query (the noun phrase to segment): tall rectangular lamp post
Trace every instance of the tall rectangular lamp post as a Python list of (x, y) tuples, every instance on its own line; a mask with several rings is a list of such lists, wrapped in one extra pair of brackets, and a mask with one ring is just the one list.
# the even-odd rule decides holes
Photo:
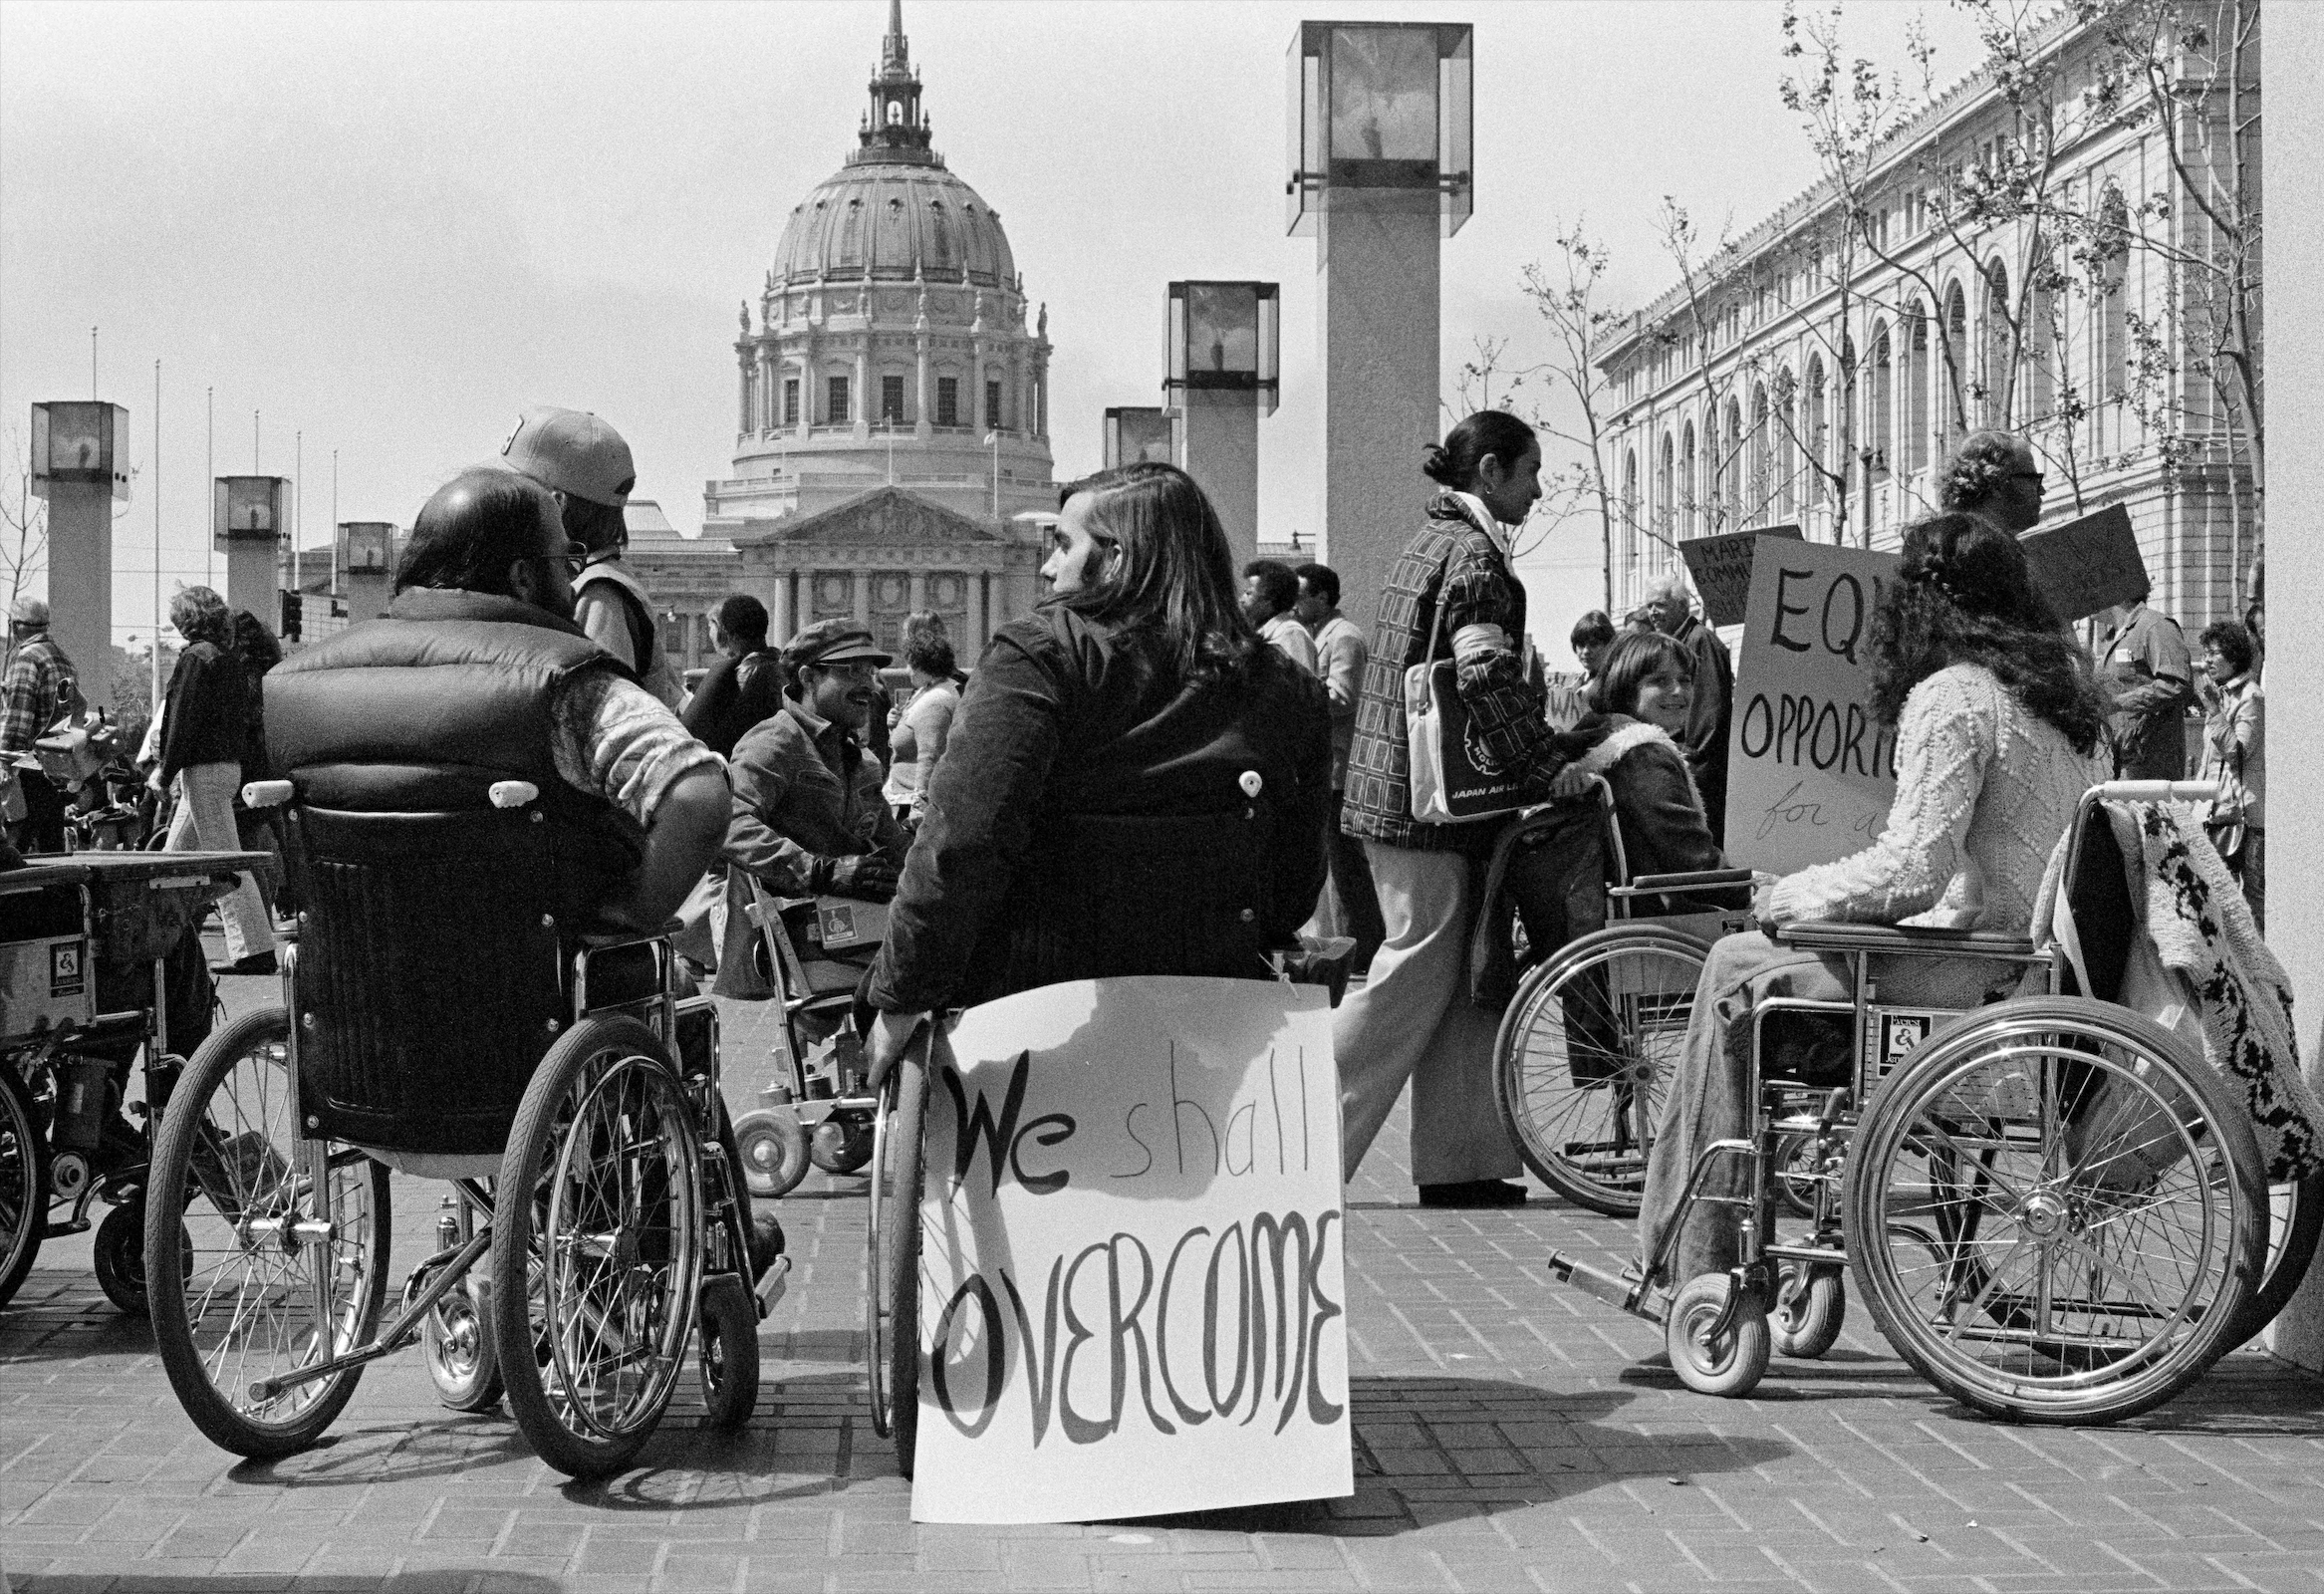
[(123, 455), (129, 437), (127, 409), (107, 402), (88, 400), (36, 403), (32, 406), (31, 491), (47, 501), (48, 598), (52, 638), (74, 664), (85, 699), (94, 706), (112, 706), (113, 502), (129, 497), (128, 464)]
[(1473, 193), (1473, 29), (1469, 24), (1303, 22), (1290, 47), (1288, 209), (1291, 233), (1317, 238), (1325, 447), (1324, 556), (1341, 577), (1344, 609), (1369, 625), (1390, 566), (1419, 524), (1429, 488), (1419, 468), (1423, 448), (1439, 435), (1439, 238), (1453, 235), (1471, 213)]
[(226, 602), (230, 610), (246, 610), (276, 628), (282, 624), (278, 567), (280, 540), (286, 525), (289, 480), (275, 475), (219, 476), (213, 480), (213, 545), (226, 555)]
[(1163, 387), (1180, 415), (1178, 463), (1202, 486), (1220, 517), (1237, 569), (1257, 556), (1257, 418), (1276, 409), (1279, 391), (1279, 285), (1245, 281), (1178, 281), (1169, 284), (1169, 372)]
[(346, 581), (347, 621), (353, 626), (385, 615), (389, 597), (391, 539), (395, 528), (388, 522), (344, 522), (339, 528)]
[(1148, 460), (1163, 463), (1176, 463), (1177, 450), (1174, 426), (1174, 410), (1151, 406), (1114, 406), (1104, 410), (1104, 468), (1111, 469), (1127, 464)]

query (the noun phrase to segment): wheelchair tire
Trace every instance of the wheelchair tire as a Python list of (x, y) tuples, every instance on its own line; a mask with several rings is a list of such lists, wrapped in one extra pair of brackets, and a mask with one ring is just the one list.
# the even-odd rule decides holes
[(423, 1355), (440, 1403), (449, 1410), (471, 1414), (497, 1409), (505, 1393), (492, 1332), (491, 1287), (488, 1253), (465, 1279), (455, 1284), (420, 1323)]
[[(93, 1270), (102, 1291), (119, 1310), (130, 1316), (149, 1316), (149, 1298), (143, 1260), (144, 1230), (144, 1203), (141, 1196), (112, 1208), (98, 1226), (93, 1249)], [(187, 1271), (192, 1269), (191, 1236), (181, 1227), (181, 1256)]]
[(1768, 1314), (1774, 1352), (1790, 1359), (1819, 1359), (1836, 1344), (1845, 1320), (1846, 1296), (1844, 1280), (1839, 1267), (1785, 1260), (1778, 1269), (1775, 1299)]
[(1771, 1333), (1768, 1319), (1753, 1301), (1740, 1303), (1726, 1329), (1715, 1334), (1710, 1331), (1724, 1309), (1733, 1278), (1724, 1273), (1706, 1273), (1687, 1281), (1673, 1298), (1665, 1324), (1667, 1350), (1674, 1369), (1686, 1386), (1702, 1394), (1732, 1398), (1747, 1396), (1764, 1376), (1770, 1361)]
[[(356, 1366), (261, 1398), (251, 1386), (367, 1344), (376, 1330), (387, 1288), (390, 1221), (387, 1170), (352, 1146), (301, 1139), (296, 1090), (289, 1066), (290, 1019), (277, 1007), (230, 1021), (195, 1050), (163, 1113), (144, 1200), (144, 1270), (156, 1350), (181, 1405), (196, 1427), (218, 1447), (253, 1460), (280, 1459), (312, 1446), (352, 1397), (362, 1371)], [(319, 1161), (328, 1184), (333, 1233), (325, 1240), (285, 1244), (289, 1223), (316, 1217), (314, 1170)], [(319, 1335), (313, 1317), (318, 1288), (328, 1292), (330, 1332)]]
[(1942, 1026), (1875, 1090), (1848, 1157), (1846, 1233), (1857, 1290), (1894, 1350), (1955, 1401), (2013, 1421), (2050, 1424), (2109, 1423), (2156, 1408), (2195, 1381), (2226, 1349), (2266, 1258), (2268, 1198), (2247, 1117), (2210, 1068), (2153, 1022), (2120, 1008), (2075, 998), (2034, 998), (1983, 1006)]
[[(1643, 923), (1613, 926), (1570, 942), (1525, 976), (1501, 1023), (1494, 1050), (1495, 1093), (1502, 1120), (1527, 1167), (1549, 1187), (1576, 1204), (1612, 1216), (1636, 1216), (1641, 1206), (1648, 1161), (1666, 1080), (1676, 1076), (1678, 1053), (1708, 942), (1666, 927)], [(1574, 1030), (1585, 1025), (1598, 1033), (1577, 1042)]]
[(758, 1109), (745, 1114), (733, 1125), (744, 1181), (752, 1196), (777, 1199), (797, 1187), (810, 1168), (808, 1135), (793, 1109)]
[(0, 1307), (11, 1300), (30, 1271), (44, 1237), (48, 1219), (51, 1158), (47, 1133), (29, 1088), (12, 1057), (0, 1057)]
[(2272, 1185), (2268, 1192), (2270, 1213), (2267, 1252), (2261, 1281), (2250, 1295), (2232, 1331), (2230, 1348), (2239, 1348), (2270, 1325), (2299, 1290), (2324, 1232), (2324, 1171), (2301, 1181), (2288, 1181)]
[(882, 1094), (882, 1109), (876, 1124), (869, 1246), (867, 1303), (870, 1384), (876, 1432), (894, 1440), (900, 1472), (908, 1479), (914, 1471), (919, 1375), (918, 1315), (921, 1235), (919, 1207), (922, 1190), (927, 1067), (906, 1057), (898, 1064)]
[(625, 1467), (648, 1440), (668, 1405), (693, 1335), (707, 1225), (695, 1123), (675, 1064), (653, 1032), (631, 1017), (598, 1015), (579, 1020), (553, 1045), (536, 1069), (518, 1110), (496, 1189), (491, 1278), (491, 1325), (510, 1413), (541, 1459), (573, 1477), (600, 1477)]
[(705, 1410), (704, 1425), (715, 1430), (730, 1431), (742, 1428), (753, 1414), (761, 1382), (757, 1303), (741, 1278), (733, 1274), (719, 1274), (707, 1279), (703, 1287), (697, 1323), (697, 1361)]

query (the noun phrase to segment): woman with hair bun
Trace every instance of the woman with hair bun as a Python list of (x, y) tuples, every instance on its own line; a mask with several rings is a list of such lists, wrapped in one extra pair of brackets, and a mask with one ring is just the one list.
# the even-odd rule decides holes
[[(1033, 614), (996, 632), (962, 694), (925, 793), (925, 814), (893, 902), (890, 932), (869, 978), (872, 1075), (877, 1082), (901, 1056), (921, 1015), (1066, 980), (1149, 973), (1270, 978), (1270, 949), (1293, 945), (1323, 887), (1332, 762), (1328, 699), (1321, 684), (1261, 641), (1240, 610), (1229, 543), (1211, 503), (1187, 474), (1165, 464), (1142, 461), (1066, 485), (1044, 572), (1053, 590)], [(914, 675), (938, 675), (947, 660), (920, 655)]]
[[(1872, 631), (1876, 717), (1897, 727), (1896, 797), (1880, 840), (1856, 855), (1763, 883), (1754, 906), (1763, 925), (1826, 921), (1916, 925), (2025, 935), (2046, 862), (2088, 788), (2109, 776), (2099, 750), (2106, 716), (2089, 658), (2037, 593), (2016, 536), (1982, 515), (1951, 512), (1915, 525), (1906, 533), (1899, 579), (1886, 585)], [(1765, 994), (1846, 1000), (1853, 989), (1844, 960), (1789, 948), (1754, 930), (1720, 938), (1699, 977), (1678, 1077), (1668, 1092), (1639, 1218), (1642, 1261), (1651, 1268), (1698, 1156), (1710, 1142), (1742, 1136), (1751, 1117), (1747, 1028), (1753, 1003)], [(1965, 1008), (2019, 970), (1987, 959), (1915, 957), (1873, 960), (1883, 1000)], [(1661, 1284), (1673, 1289), (1738, 1261), (1734, 1206), (1696, 1203)], [(1724, 1158), (1704, 1174), (1699, 1196), (1744, 1196), (1745, 1170)]]
[(1527, 666), (1526, 593), (1511, 571), (1510, 529), (1522, 524), (1538, 499), (1541, 454), (1531, 426), (1503, 410), (1470, 414), (1426, 454), (1422, 469), (1441, 488), (1383, 587), (1346, 778), (1343, 831), (1362, 841), (1376, 883), (1387, 933), (1366, 980), (1335, 1012), (1334, 1035), (1342, 1082), (1344, 1171), (1351, 1179), (1410, 1078), (1413, 1083), (1411, 1172), (1423, 1205), (1462, 1207), (1521, 1205), (1520, 1162), (1495, 1106), (1490, 1057), (1498, 1017), (1466, 1000), (1467, 939), (1498, 823), (1423, 823), (1413, 816), (1404, 689), (1405, 671), (1435, 654), (1455, 660), (1458, 697), (1469, 718), (1468, 753), (1487, 773), (1517, 776), (1530, 800), (1541, 801), (1558, 766), (1542, 688)]

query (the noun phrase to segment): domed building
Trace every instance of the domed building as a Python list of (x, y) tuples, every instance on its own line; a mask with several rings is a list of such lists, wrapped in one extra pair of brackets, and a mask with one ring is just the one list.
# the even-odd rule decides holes
[(1049, 345), (1044, 307), (1033, 318), (999, 212), (948, 168), (935, 148), (903, 29), (900, 0), (891, 0), (889, 27), (856, 148), (839, 171), (791, 208), (755, 310), (744, 304), (737, 353), (737, 429), (732, 476), (705, 484), (704, 543), (729, 544), (742, 558), (737, 588), (763, 597), (779, 637), (817, 619), (851, 615), (893, 644), (908, 611), (929, 608), (944, 616), (965, 662), (997, 626), (1036, 602), (1043, 530), (1012, 517), (1056, 508), (1047, 414)]

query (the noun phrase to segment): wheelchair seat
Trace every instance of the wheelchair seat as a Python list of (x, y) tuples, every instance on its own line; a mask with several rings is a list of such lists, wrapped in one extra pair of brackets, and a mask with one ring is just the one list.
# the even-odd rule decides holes
[(1976, 956), (2020, 959), (2034, 956), (2036, 943), (2028, 937), (1974, 930), (1834, 922), (1798, 922), (1773, 929), (1771, 939), (1806, 950), (1871, 953), (1889, 955)]

